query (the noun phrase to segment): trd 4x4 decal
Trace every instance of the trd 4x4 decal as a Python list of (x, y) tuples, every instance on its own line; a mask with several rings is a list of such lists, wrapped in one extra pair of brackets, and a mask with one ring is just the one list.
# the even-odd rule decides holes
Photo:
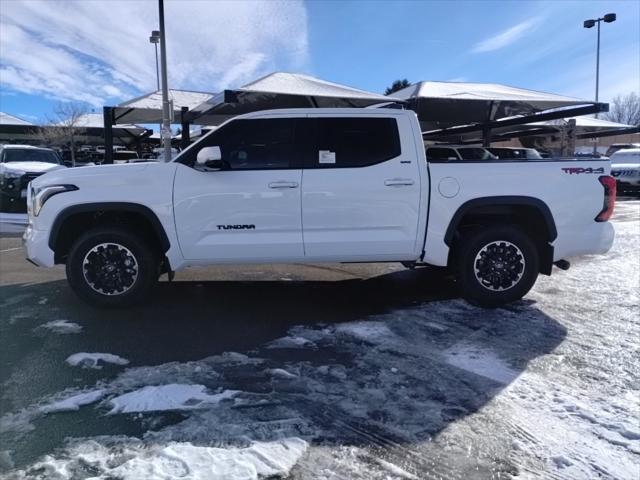
[(602, 167), (593, 169), (595, 168), (588, 167), (590, 168), (574, 167), (567, 168), (560, 168), (564, 173), (573, 174), (604, 174), (604, 168)]

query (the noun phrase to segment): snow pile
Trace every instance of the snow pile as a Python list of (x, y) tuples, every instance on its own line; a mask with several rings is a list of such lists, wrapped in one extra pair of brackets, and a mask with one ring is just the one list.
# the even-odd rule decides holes
[(77, 353), (70, 356), (66, 359), (66, 363), (72, 366), (79, 366), (83, 368), (100, 369), (103, 367), (98, 363), (100, 362), (109, 363), (117, 365), (126, 365), (130, 362), (128, 360), (117, 355), (106, 353), (90, 353), (80, 352), (82, 353)]
[(168, 384), (157, 386), (146, 386), (142, 388), (116, 397), (109, 401), (113, 408), (108, 414), (178, 410), (192, 410), (207, 407), (233, 397), (240, 392), (230, 390), (226, 390), (216, 394), (210, 394), (206, 392), (206, 387), (202, 385)]
[(303, 337), (295, 335), (288, 336), (282, 337), (271, 342), (265, 347), (268, 349), (286, 349), (309, 348), (315, 348), (316, 346), (313, 342)]
[(179, 478), (187, 478), (191, 480), (255, 480), (288, 475), (293, 467), (305, 453), (308, 447), (307, 441), (294, 437), (270, 442), (255, 442), (244, 448), (220, 448), (194, 445), (187, 442), (176, 442), (163, 445), (145, 446), (141, 444), (120, 445), (114, 448), (94, 441), (87, 441), (71, 447), (66, 455), (59, 457), (47, 456), (27, 470), (19, 473), (28, 477), (36, 472), (43, 478), (71, 479), (90, 466), (90, 477), (95, 480), (104, 480), (116, 478), (123, 480), (163, 480)]
[(40, 411), (44, 413), (49, 413), (71, 411), (77, 411), (82, 406), (88, 405), (97, 401), (104, 397), (107, 392), (103, 389), (92, 391), (77, 394), (61, 400), (50, 403), (41, 407)]
[(45, 323), (38, 328), (43, 328), (59, 334), (72, 334), (81, 333), (82, 327), (76, 323), (65, 320), (56, 320)]
[(491, 379), (503, 384), (507, 384), (511, 382), (518, 376), (518, 372), (509, 367), (503, 360), (497, 357), (495, 353), (485, 348), (463, 341), (453, 346), (443, 353), (448, 364), (487, 378)]
[(376, 344), (384, 342), (393, 337), (394, 335), (389, 329), (386, 323), (378, 321), (358, 321), (341, 324), (335, 328), (336, 333), (348, 335), (367, 342)]

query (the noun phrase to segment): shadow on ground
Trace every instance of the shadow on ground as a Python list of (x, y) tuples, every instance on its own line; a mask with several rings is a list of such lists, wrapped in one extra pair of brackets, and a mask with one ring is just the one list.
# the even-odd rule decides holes
[[(567, 334), (563, 327), (525, 300), (504, 309), (481, 310), (456, 299), (456, 286), (438, 272), (420, 270), (396, 272), (368, 279), (339, 281), (183, 282), (161, 283), (147, 305), (124, 310), (97, 310), (77, 301), (64, 282), (0, 287), (0, 299), (6, 320), (1, 325), (0, 380), (3, 384), (2, 413), (13, 412), (67, 388), (106, 388), (105, 400), (76, 411), (32, 418), (32, 432), (4, 432), (0, 449), (12, 450), (16, 467), (25, 465), (63, 445), (66, 438), (120, 435), (143, 438), (148, 445), (161, 445), (169, 441), (190, 441), (196, 445), (241, 444), (248, 438), (264, 441), (298, 435), (317, 445), (357, 445), (417, 475), (435, 468), (420, 445), (436, 437), (447, 426), (479, 410), (539, 356), (552, 352)], [(211, 391), (241, 390), (234, 401), (188, 412), (107, 415), (109, 398), (149, 385), (166, 383), (202, 384)], [(109, 366), (99, 371), (71, 369), (63, 361), (75, 352), (110, 352), (131, 360), (128, 370)], [(79, 335), (53, 335), (38, 326), (58, 318), (76, 322), (84, 328)], [(301, 349), (268, 344), (288, 334), (309, 341)], [(307, 458), (308, 468), (319, 468), (325, 459)], [(222, 355), (226, 352), (240, 352), (240, 356)], [(273, 374), (280, 369), (291, 375)]]

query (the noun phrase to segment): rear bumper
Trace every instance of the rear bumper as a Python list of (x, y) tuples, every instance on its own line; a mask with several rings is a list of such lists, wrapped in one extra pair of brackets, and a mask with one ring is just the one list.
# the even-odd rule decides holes
[(36, 230), (30, 225), (28, 225), (22, 237), (27, 260), (41, 267), (52, 267), (55, 265), (54, 258), (54, 253), (48, 246), (49, 232), (45, 231)]
[(564, 228), (554, 244), (554, 262), (563, 259), (585, 255), (596, 254), (603, 254), (609, 251), (612, 247), (615, 236), (615, 231), (612, 222), (594, 222), (586, 227), (581, 226), (572, 231)]

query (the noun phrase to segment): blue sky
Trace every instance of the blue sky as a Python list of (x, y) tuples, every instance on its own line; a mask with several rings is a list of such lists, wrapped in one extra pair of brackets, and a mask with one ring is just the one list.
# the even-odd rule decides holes
[[(343, 1), (337, 0), (240, 2), (166, 1), (170, 87), (207, 91), (239, 86), (274, 70), (298, 72), (380, 93), (395, 79), (494, 82), (590, 99), (594, 98), (596, 29), (584, 29), (581, 21), (615, 11), (619, 20), (602, 26), (600, 99), (606, 101), (617, 95), (640, 90), (640, 1), (634, 1)], [(100, 112), (103, 104), (111, 105), (155, 89), (155, 68), (153, 48), (147, 37), (157, 24), (156, 4), (153, 0), (107, 1), (3, 1), (0, 31), (0, 110), (34, 121), (45, 121), (57, 101), (81, 101)]]

